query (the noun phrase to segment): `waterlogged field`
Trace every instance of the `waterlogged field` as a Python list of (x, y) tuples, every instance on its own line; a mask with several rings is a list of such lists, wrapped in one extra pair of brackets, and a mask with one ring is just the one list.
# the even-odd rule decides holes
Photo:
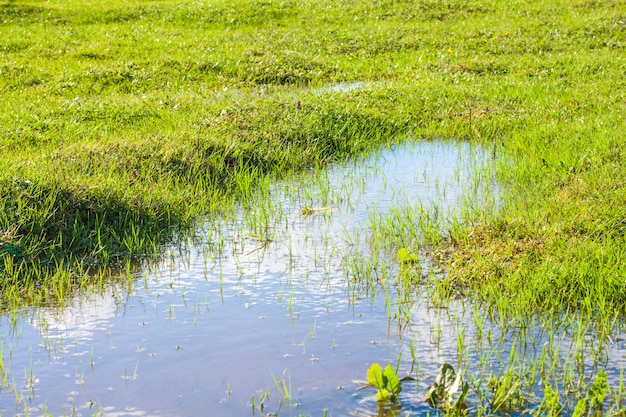
[[(556, 0), (266, 1), (180, 0), (112, 1), (0, 0), (0, 210), (1, 414), (218, 415), (435, 415), (624, 415), (624, 319), (626, 311), (626, 155), (624, 147), (626, 100), (626, 5), (621, 1)], [(424, 141), (416, 154), (401, 144)], [(337, 164), (354, 159), (361, 165), (339, 168)]]
[[(398, 259), (379, 252), (372, 227), (394, 210), (415, 209), (426, 215), (438, 212), (443, 220), (465, 201), (492, 201), (492, 178), (480, 179), (479, 170), (491, 160), (483, 152), (458, 143), (420, 143), (396, 147), (354, 164), (343, 165), (271, 185), (223, 221), (209, 219), (194, 243), (183, 250), (174, 247), (162, 262), (101, 289), (78, 295), (63, 308), (40, 307), (3, 315), (3, 393), (0, 411), (4, 414), (133, 415), (250, 415), (266, 413), (320, 415), (327, 409), (330, 415), (378, 415), (374, 390), (355, 385), (354, 379), (363, 379), (371, 362), (400, 361), (402, 372), (416, 376), (421, 384), (402, 398), (408, 410), (431, 410), (422, 399), (440, 361), (463, 359), (457, 348), (457, 329), (472, 324), (462, 317), (462, 307), (443, 314), (398, 285)], [(424, 264), (424, 278), (433, 273), (417, 241), (413, 248)]]
[[(500, 197), (491, 170), (492, 154), (461, 143), (423, 142), (394, 147), (368, 158), (262, 187), (262, 191), (223, 220), (209, 219), (186, 247), (172, 247), (161, 262), (136, 272), (128, 271), (107, 285), (77, 294), (63, 307), (28, 308), (3, 314), (1, 415), (221, 415), (321, 415), (338, 416), (425, 415), (456, 412), (521, 414), (525, 410), (547, 409), (543, 383), (549, 380), (567, 414), (581, 399), (569, 392), (605, 370), (614, 392), (599, 404), (615, 412), (624, 399), (623, 380), (626, 347), (621, 332), (599, 341), (578, 315), (557, 321), (525, 314), (508, 323), (491, 316), (475, 302), (438, 295), (437, 286), (446, 277), (423, 241), (429, 227), (455, 224), (462, 207), (482, 212), (497, 209)], [(458, 410), (427, 402), (440, 366), (446, 362), (461, 372), (469, 391)], [(398, 400), (388, 404), (376, 400), (377, 390), (366, 383), (366, 372), (373, 363), (391, 364), (404, 379)], [(398, 247), (398, 242), (380, 231), (391, 224), (414, 228), (410, 248)], [(415, 258), (410, 262), (397, 256), (407, 248)]]

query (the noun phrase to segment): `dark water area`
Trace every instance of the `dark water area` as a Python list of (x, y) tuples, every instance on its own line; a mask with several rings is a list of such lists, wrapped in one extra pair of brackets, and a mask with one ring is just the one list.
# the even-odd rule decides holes
[[(415, 293), (409, 305), (387, 286), (356, 286), (354, 272), (349, 266), (369, 250), (372, 220), (397, 207), (435, 207), (447, 217), (471, 200), (480, 205), (493, 196), (493, 181), (487, 168), (491, 157), (467, 144), (452, 142), (421, 142), (383, 150), (380, 154), (274, 184), (227, 219), (210, 219), (187, 248), (171, 248), (161, 262), (132, 275), (130, 281), (74, 297), (65, 308), (33, 308), (0, 316), (1, 377), (0, 415), (208, 416), (327, 416), (437, 415), (424, 400), (440, 365), (445, 362), (467, 370), (477, 388), (490, 375), (505, 369), (512, 349), (521, 362), (537, 363), (549, 342), (556, 346), (553, 350), (568, 359), (576, 336), (565, 333), (555, 335), (536, 321), (530, 328), (504, 327), (482, 316), (481, 309), (469, 301), (457, 300), (440, 309)], [(416, 380), (405, 382), (399, 405), (393, 410), (378, 407), (375, 389), (361, 384), (371, 363), (399, 365), (399, 376), (411, 374)], [(586, 358), (588, 370), (604, 362), (614, 383), (624, 368), (624, 334), (606, 349), (596, 349), (605, 359)], [(397, 259), (386, 262), (388, 277), (397, 273)], [(480, 400), (472, 400), (469, 407), (481, 407)], [(309, 214), (302, 214), (305, 208), (316, 209)]]

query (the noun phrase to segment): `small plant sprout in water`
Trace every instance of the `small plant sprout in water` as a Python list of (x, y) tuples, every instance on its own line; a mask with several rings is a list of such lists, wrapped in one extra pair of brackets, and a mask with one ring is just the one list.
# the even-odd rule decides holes
[(269, 389), (267, 390), (258, 392), (258, 400), (256, 394), (252, 395), (250, 404), (252, 409), (252, 415), (255, 416), (257, 407), (261, 414), (264, 415), (265, 405), (265, 401), (268, 400), (269, 402)]
[(397, 402), (399, 393), (402, 391), (402, 386), (396, 372), (391, 365), (387, 365), (384, 370), (378, 363), (373, 363), (367, 371), (367, 380), (370, 385), (378, 389), (377, 400), (380, 403), (393, 402)]
[[(446, 412), (461, 413), (466, 407), (465, 401), (469, 388), (468, 383), (463, 383), (461, 373), (456, 373), (453, 367), (449, 363), (444, 363), (439, 369), (436, 377), (435, 382), (429, 391), (427, 398), (428, 404), (435, 408), (438, 408)], [(455, 395), (460, 389), (460, 395), (454, 400)]]
[(603, 404), (606, 397), (610, 390), (606, 371), (600, 370), (592, 385), (588, 389), (586, 397), (579, 400), (572, 414), (573, 417), (580, 417), (592, 415), (603, 415)]
[[(272, 375), (276, 390), (280, 397), (277, 407), (276, 411), (273, 413), (271, 415), (279, 416), (282, 409), (285, 407), (289, 410), (296, 409), (300, 407), (300, 401), (297, 399), (294, 400), (293, 393), (290, 380), (285, 381), (285, 375), (287, 371), (285, 370), (282, 376), (278, 379)], [(269, 389), (266, 393), (266, 397), (269, 401)], [(261, 408), (261, 414), (269, 416), (270, 414), (263, 414), (263, 410)], [(291, 410), (290, 413), (291, 416)]]

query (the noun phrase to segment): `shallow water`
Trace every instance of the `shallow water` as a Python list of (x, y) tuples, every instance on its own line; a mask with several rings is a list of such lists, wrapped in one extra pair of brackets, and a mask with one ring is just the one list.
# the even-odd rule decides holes
[[(417, 295), (398, 317), (399, 295), (383, 286), (360, 285), (359, 269), (349, 267), (367, 253), (372, 218), (383, 216), (389, 210), (404, 206), (437, 207), (442, 214), (452, 212), (457, 205), (493, 197), (489, 174), (477, 182), (475, 174), (490, 161), (488, 156), (466, 144), (425, 142), (383, 150), (379, 155), (329, 169), (321, 175), (312, 173), (274, 184), (227, 220), (209, 219), (198, 240), (186, 248), (172, 248), (161, 263), (133, 275), (130, 283), (118, 283), (88, 295), (77, 296), (63, 309), (41, 308), (7, 314), (0, 319), (4, 383), (0, 404), (0, 415), (61, 415), (154, 416), (194, 416), (297, 415), (362, 416), (387, 415), (376, 405), (375, 390), (359, 385), (371, 363), (400, 363), (400, 376), (412, 372), (419, 380), (407, 383), (401, 397), (402, 415), (424, 415), (435, 412), (423, 400), (440, 364), (446, 362), (469, 369), (471, 376), (487, 376), (503, 368), (512, 346), (530, 357), (538, 356), (549, 337), (538, 322), (523, 333), (513, 325), (508, 332), (491, 322), (479, 330), (474, 316), (481, 312), (468, 302), (454, 301), (445, 308), (435, 308)], [(613, 343), (606, 352), (613, 380), (624, 367), (624, 340)], [(559, 343), (566, 357), (572, 337), (565, 335)], [(397, 261), (389, 259), (387, 276), (394, 276)], [(325, 209), (303, 216), (302, 208)], [(411, 360), (411, 341), (416, 360)]]

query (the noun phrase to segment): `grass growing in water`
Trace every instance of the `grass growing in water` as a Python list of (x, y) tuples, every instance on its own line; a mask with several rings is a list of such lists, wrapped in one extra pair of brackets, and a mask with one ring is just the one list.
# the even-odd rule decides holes
[[(187, 226), (199, 215), (230, 204), (230, 196), (245, 194), (261, 175), (323, 165), (328, 161), (371, 149), (397, 133), (410, 132), (417, 136), (463, 137), (489, 145), (502, 160), (498, 176), (506, 191), (504, 208), (496, 218), (480, 219), (471, 230), (461, 226), (450, 236), (456, 251), (451, 273), (455, 285), (468, 286), (484, 298), (517, 293), (516, 302), (540, 309), (565, 306), (624, 311), (624, 158), (621, 150), (624, 102), (623, 5), (617, 1), (601, 6), (586, 2), (509, 2), (506, 8), (495, 2), (402, 2), (391, 4), (319, 1), (300, 8), (291, 2), (153, 2), (134, 5), (116, 1), (111, 4), (14, 1), (2, 4), (2, 76), (0, 187), (0, 248), (4, 286), (51, 275), (48, 269), (105, 264), (141, 253), (158, 251), (158, 244), (170, 236), (171, 226)], [(355, 80), (366, 82), (361, 89), (329, 94), (314, 94), (301, 87)]]
[[(3, 300), (38, 302), (49, 296), (61, 299), (92, 268), (158, 254), (162, 243), (191, 228), (198, 217), (231, 206), (234, 197), (244, 198), (263, 177), (313, 167), (371, 150), (408, 132), (415, 137), (465, 138), (493, 150), (504, 202), (495, 214), (466, 212), (446, 235), (430, 233), (432, 248), (449, 275), (432, 288), (442, 299), (455, 294), (473, 295), (490, 307), (493, 318), (510, 318), (533, 312), (554, 314), (557, 320), (579, 314), (606, 336), (624, 316), (626, 303), (626, 176), (623, 146), (626, 103), (624, 37), (626, 8), (622, 2), (498, 1), (302, 2), (148, 1), (140, 4), (112, 1), (106, 5), (86, 0), (75, 4), (59, 1), (20, 1), (0, 2), (0, 92), (0, 284)], [(362, 88), (319, 94), (308, 88), (361, 81)], [(396, 247), (412, 247), (411, 235)]]

